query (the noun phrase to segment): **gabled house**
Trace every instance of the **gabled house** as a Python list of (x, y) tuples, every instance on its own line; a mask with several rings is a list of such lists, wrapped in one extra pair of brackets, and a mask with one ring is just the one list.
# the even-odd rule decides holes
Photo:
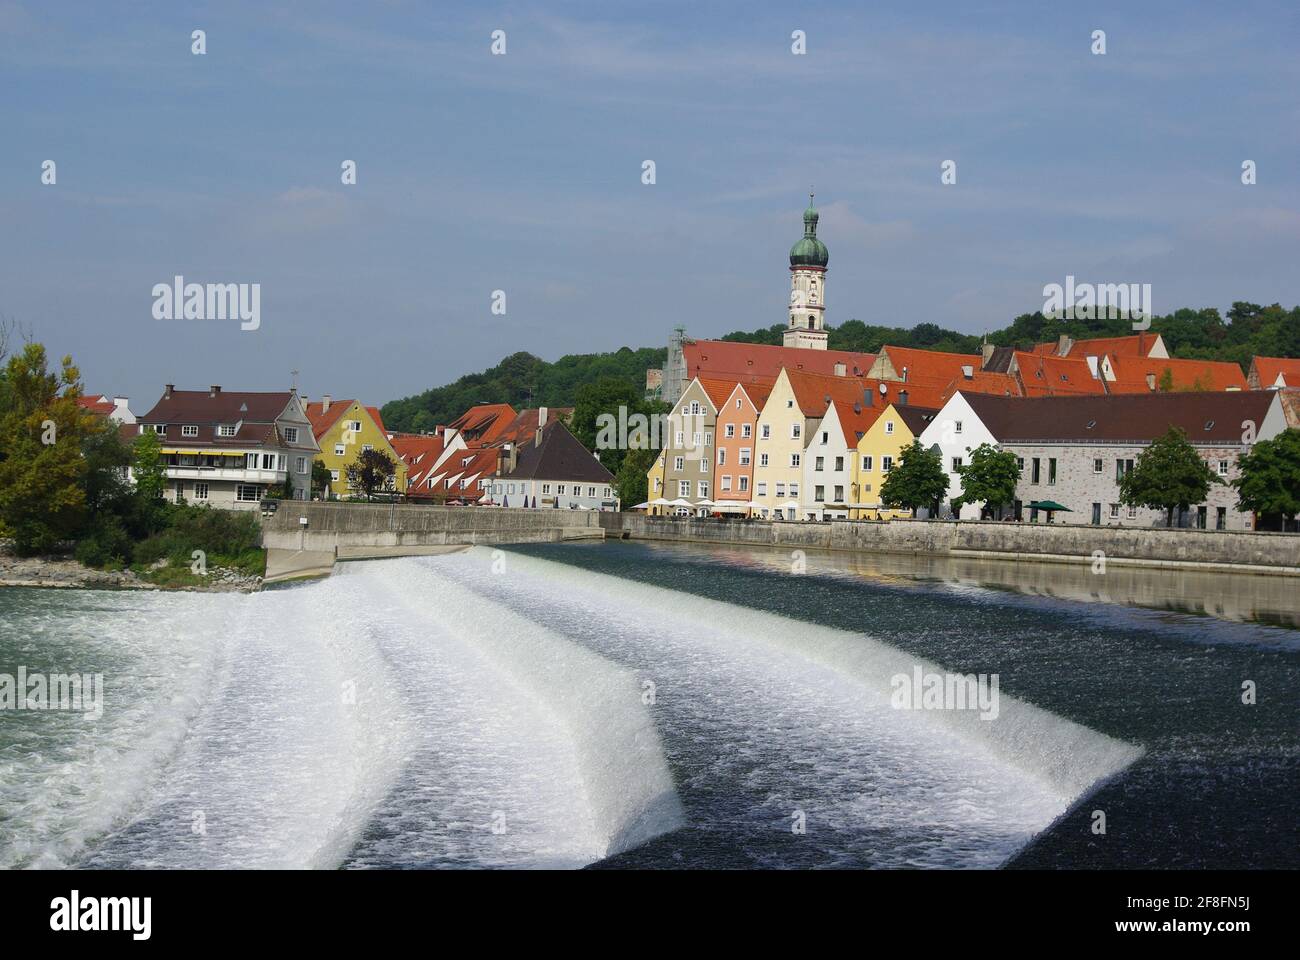
[(1029, 352), (1036, 354), (1081, 359), (1091, 356), (1098, 357), (1106, 356), (1166, 359), (1170, 357), (1161, 335), (1155, 332), (1141, 331), (1132, 335), (1104, 338), (1088, 338), (1076, 340), (1065, 334), (1060, 335), (1055, 343), (1036, 344)]
[(714, 440), (718, 410), (732, 394), (734, 382), (696, 377), (689, 383), (671, 412), (666, 417), (666, 436), (662, 437), (664, 461), (664, 498), (671, 501), (680, 499), (689, 502), (690, 506), (677, 506), (674, 512), (685, 513), (695, 512), (700, 501), (714, 499), (715, 448)]
[(130, 425), (137, 423), (137, 418), (129, 408), (129, 401), (127, 397), (116, 396), (111, 398), (106, 395), (83, 395), (78, 398), (77, 402), (80, 407), (107, 418), (118, 424)]
[(488, 451), (495, 459), (495, 466), (482, 478), (483, 493), (499, 507), (522, 508), (618, 511), (619, 503), (613, 487), (615, 477), (582, 444), (562, 421), (553, 421), (538, 429), (530, 442), (522, 445), (506, 444)]
[(431, 503), (445, 503), (447, 491), (448, 463), (457, 452), (469, 449), (459, 434), (449, 432), (444, 429), (432, 434), (416, 434), (390, 433), (387, 438), (406, 467), (406, 481), (405, 496), (408, 501)]
[(1166, 358), (1123, 357), (1108, 355), (1101, 358), (1101, 369), (1109, 394), (1135, 393), (1140, 394), (1161, 391), (1243, 391), (1249, 389), (1248, 381), (1237, 364), (1232, 362)]
[(890, 403), (874, 420), (857, 443), (851, 480), (853, 501), (850, 512), (850, 519), (878, 520), (910, 517), (910, 511), (885, 507), (880, 498), (881, 487), (901, 455), (924, 431), (934, 419), (939, 410), (908, 406), (900, 406)]
[(327, 394), (319, 401), (303, 403), (320, 451), (317, 457), (330, 471), (330, 494), (334, 499), (354, 494), (347, 481), (347, 466), (356, 461), (361, 450), (378, 449), (394, 461), (396, 467), (391, 490), (399, 494), (406, 492), (407, 467), (390, 443), (378, 410), (351, 399), (335, 400)]
[(851, 400), (831, 399), (824, 416), (810, 435), (803, 457), (804, 473), (801, 502), (803, 518), (814, 520), (848, 519), (855, 497), (853, 490), (854, 466), (858, 445), (883, 411), (879, 406), (865, 406), (861, 398)]
[[(723, 513), (747, 513), (751, 502), (755, 447), (758, 417), (772, 389), (772, 382), (763, 380), (736, 383), (731, 393), (721, 405), (716, 419), (715, 438), (716, 448), (715, 485), (715, 511)], [(651, 500), (661, 495), (651, 491)]]
[(490, 444), (510, 427), (517, 417), (517, 413), (509, 404), (497, 403), (493, 404), (479, 404), (471, 408), (455, 420), (446, 425), (446, 429), (460, 434), (469, 446), (485, 446)]
[(1250, 389), (1257, 390), (1292, 388), (1300, 388), (1300, 359), (1255, 356), (1252, 360), (1247, 379)]
[(141, 434), (147, 431), (158, 433), (168, 480), (167, 496), (178, 501), (185, 499), (229, 509), (256, 509), (269, 487), (288, 484), (293, 500), (309, 498), (311, 462), (319, 450), (303, 404), (296, 392), (229, 392), (216, 385), (205, 391), (178, 391), (169, 383), (157, 404), (134, 425), (121, 427), (123, 433)]

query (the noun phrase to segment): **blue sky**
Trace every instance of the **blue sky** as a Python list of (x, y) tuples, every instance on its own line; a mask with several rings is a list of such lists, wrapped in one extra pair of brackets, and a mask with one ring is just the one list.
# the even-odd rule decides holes
[[(139, 411), (154, 403), (163, 386), (285, 389), (295, 368), (302, 391), (384, 402), (483, 368), (518, 349), (544, 356), (662, 344), (676, 323), (703, 337), (785, 321), (788, 250), (799, 235), (808, 186), (814, 183), (829, 260), (827, 319), (910, 326), (924, 320), (977, 334), (1041, 306), (1043, 284), (1065, 280), (1151, 283), (1156, 313), (1180, 306), (1227, 306), (1235, 299), (1300, 304), (1300, 7), (1292, 3), (945, 4), (581, 3), (73, 3), (0, 0), (0, 314), (27, 326), (56, 353), (72, 352), (91, 391), (128, 394)], [(189, 281), (261, 283), (261, 329), (245, 332), (235, 322), (153, 319), (151, 288), (179, 273)], [(492, 30), (506, 30), (507, 55), (489, 54)], [(191, 55), (191, 30), (206, 30), (207, 55)], [(340, 184), (342, 161), (357, 161), (357, 185)], [(56, 160), (58, 184), (40, 184), (41, 163)], [(1090, 53), (1092, 30), (1106, 30), (1106, 56)], [(1241, 162), (1257, 163), (1258, 184), (1241, 185)], [(807, 55), (790, 53), (794, 29), (807, 32)], [(957, 162), (957, 184), (940, 184), (940, 164)], [(489, 312), (495, 289), (507, 292), (506, 316)], [(657, 183), (640, 183), (644, 159), (656, 161)]]

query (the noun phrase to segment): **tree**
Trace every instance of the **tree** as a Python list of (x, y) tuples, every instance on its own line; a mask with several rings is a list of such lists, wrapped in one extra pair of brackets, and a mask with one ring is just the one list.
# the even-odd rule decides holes
[(968, 503), (983, 503), (986, 510), (993, 511), (1014, 502), (1017, 484), (1020, 478), (1020, 469), (1015, 455), (984, 442), (972, 451), (969, 462), (964, 465), (960, 473), (962, 494), (953, 501), (955, 510)]
[(313, 459), (310, 482), (312, 495), (319, 494), (322, 500), (329, 499), (330, 485), (333, 481), (332, 472), (321, 459)]
[(44, 346), (29, 342), (22, 351), (10, 357), (5, 368), (4, 408), (0, 409), (0, 523), (13, 539), (16, 550), (22, 554), (46, 552), (81, 529), (85, 519), (85, 491), (83, 485), (87, 465), (82, 453), (82, 440), (95, 429), (94, 415), (77, 404), (81, 391), (79, 371), (65, 355), (58, 373), (49, 372)]
[(132, 450), (119, 436), (116, 422), (107, 418), (95, 417), (93, 427), (82, 440), (82, 453), (86, 460), (85, 491), (86, 507), (93, 518), (104, 512), (118, 511), (125, 500), (133, 493), (125, 472), (132, 464)]
[(914, 518), (919, 507), (928, 506), (937, 514), (939, 502), (948, 489), (948, 478), (943, 469), (941, 455), (937, 449), (927, 450), (915, 439), (911, 446), (901, 452), (899, 461), (894, 465), (881, 487), (880, 496), (883, 504), (890, 507), (910, 509)]
[(162, 459), (160, 437), (151, 429), (147, 429), (134, 440), (132, 450), (132, 467), (137, 494), (143, 500), (148, 503), (163, 499), (166, 485), (166, 468)]
[(1231, 483), (1238, 493), (1238, 508), (1259, 515), (1280, 515), (1289, 523), (1300, 511), (1300, 430), (1287, 429), (1275, 438), (1259, 441), (1238, 461), (1239, 475)]
[(1204, 502), (1211, 486), (1220, 482), (1218, 478), (1197, 452), (1181, 429), (1172, 426), (1167, 433), (1153, 441), (1136, 460), (1134, 467), (1120, 479), (1120, 499), (1125, 505), (1167, 510), (1167, 526), (1173, 527), (1174, 509), (1186, 510), (1190, 505)]
[(361, 450), (354, 461), (345, 468), (348, 482), (354, 490), (359, 490), (369, 501), (376, 490), (385, 489), (395, 477), (396, 464), (385, 452), (373, 448)]
[(647, 472), (658, 456), (658, 451), (649, 449), (634, 449), (628, 451), (615, 478), (615, 484), (623, 509), (627, 509), (635, 505), (649, 500), (648, 489)]

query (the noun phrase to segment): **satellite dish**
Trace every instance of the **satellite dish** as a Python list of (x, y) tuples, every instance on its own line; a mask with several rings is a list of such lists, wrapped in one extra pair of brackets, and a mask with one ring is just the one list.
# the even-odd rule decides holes
[(887, 394), (888, 390), (887, 384), (883, 382), (879, 384), (879, 392), (883, 395)]

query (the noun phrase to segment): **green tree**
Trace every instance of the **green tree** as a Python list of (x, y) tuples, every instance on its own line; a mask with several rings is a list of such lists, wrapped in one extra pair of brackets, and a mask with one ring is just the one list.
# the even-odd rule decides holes
[(880, 496), (883, 504), (893, 508), (911, 509), (913, 518), (921, 506), (929, 507), (935, 515), (938, 511), (938, 505), (948, 488), (948, 478), (943, 469), (941, 455), (937, 449), (927, 450), (915, 439), (911, 445), (901, 452), (899, 461), (894, 465), (881, 487)]
[(95, 428), (94, 415), (77, 405), (81, 390), (80, 376), (70, 357), (64, 356), (59, 373), (49, 372), (44, 346), (29, 342), (21, 352), (10, 357), (5, 368), (4, 408), (0, 412), (0, 523), (13, 539), (19, 554), (46, 552), (81, 529), (86, 517), (84, 481), (87, 465), (82, 453), (82, 441)]
[(635, 449), (628, 451), (615, 478), (615, 485), (623, 510), (649, 500), (648, 491), (647, 472), (654, 463), (659, 451), (650, 449)]
[(346, 467), (346, 476), (352, 489), (360, 491), (369, 501), (375, 492), (386, 488), (390, 482), (395, 480), (396, 466), (393, 460), (384, 452), (373, 448), (361, 450), (354, 461)]
[(1289, 523), (1300, 511), (1300, 430), (1287, 429), (1275, 438), (1259, 441), (1238, 461), (1239, 475), (1231, 483), (1237, 492), (1239, 509), (1261, 515), (1280, 515)]
[(959, 510), (963, 504), (984, 503), (984, 510), (1000, 512), (1001, 508), (1014, 502), (1016, 489), (1021, 473), (1014, 453), (1000, 450), (991, 444), (983, 443), (971, 452), (969, 462), (964, 465), (960, 473), (962, 494), (954, 500), (954, 509)]
[(332, 473), (329, 467), (320, 459), (313, 459), (310, 482), (312, 495), (319, 495), (322, 500), (328, 499), (332, 480)]
[(86, 460), (85, 491), (86, 507), (93, 518), (104, 512), (120, 512), (126, 500), (132, 496), (133, 491), (125, 473), (132, 463), (132, 450), (121, 438), (115, 421), (97, 417), (82, 442), (82, 453)]
[(603, 378), (593, 383), (586, 384), (578, 388), (570, 426), (574, 435), (587, 449), (595, 452), (603, 465), (614, 474), (618, 473), (627, 450), (619, 446), (597, 449), (597, 438), (599, 431), (599, 418), (606, 414), (619, 421), (621, 408), (624, 421), (638, 411), (642, 402), (641, 394), (630, 384), (614, 378)]
[(1185, 510), (1193, 504), (1199, 504), (1206, 500), (1210, 487), (1220, 481), (1179, 428), (1172, 426), (1167, 433), (1153, 441), (1138, 457), (1133, 468), (1123, 476), (1120, 482), (1120, 500), (1126, 505), (1167, 511), (1167, 525), (1172, 528), (1175, 509)]
[(137, 495), (147, 503), (161, 500), (164, 496), (166, 484), (166, 467), (163, 461), (161, 451), (161, 442), (158, 434), (151, 429), (147, 429), (133, 441), (132, 454), (133, 462), (132, 467)]

